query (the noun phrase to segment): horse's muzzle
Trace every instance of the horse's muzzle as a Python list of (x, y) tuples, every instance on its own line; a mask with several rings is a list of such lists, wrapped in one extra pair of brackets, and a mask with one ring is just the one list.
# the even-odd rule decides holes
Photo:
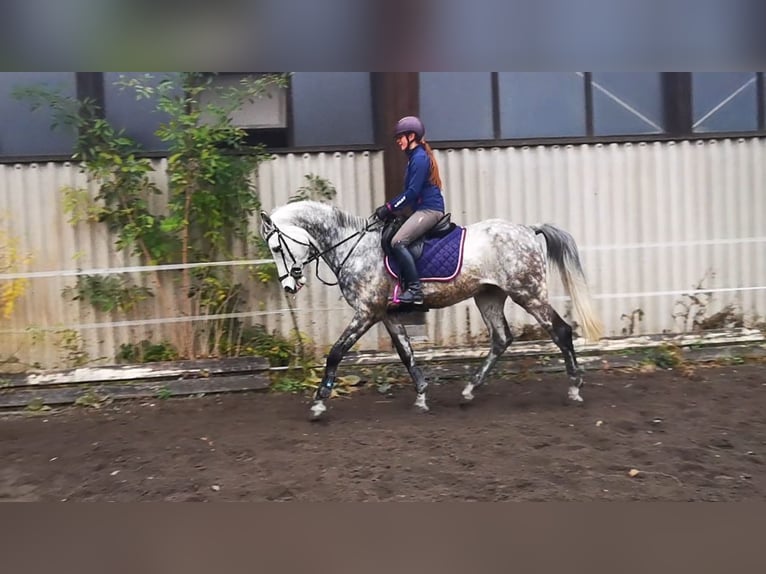
[(305, 277), (301, 277), (300, 279), (294, 280), (291, 282), (289, 281), (285, 282), (288, 284), (283, 283), (283, 289), (289, 294), (296, 294), (305, 285), (306, 281)]

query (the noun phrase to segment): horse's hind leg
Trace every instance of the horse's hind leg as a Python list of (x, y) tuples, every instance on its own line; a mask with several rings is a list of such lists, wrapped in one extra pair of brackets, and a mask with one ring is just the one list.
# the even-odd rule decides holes
[(490, 333), (491, 343), (490, 351), (479, 369), (475, 374), (472, 382), (468, 383), (462, 391), (462, 397), (467, 403), (474, 399), (473, 391), (484, 383), (487, 375), (500, 357), (513, 341), (513, 336), (504, 314), (504, 306), (507, 295), (497, 287), (487, 287), (474, 297), (483, 319)]
[(416, 366), (414, 354), (409, 338), (403, 325), (399, 322), (389, 318), (384, 320), (384, 324), (391, 337), (393, 343), (396, 350), (412, 379), (416, 389), (417, 395), (415, 407), (422, 412), (426, 412), (429, 410), (426, 402), (426, 394), (427, 382), (421, 370)]
[(515, 301), (535, 318), (538, 322), (549, 334), (554, 342), (561, 350), (564, 358), (566, 370), (570, 381), (570, 385), (568, 393), (568, 399), (579, 403), (583, 401), (579, 391), (583, 384), (582, 373), (578, 365), (573, 344), (572, 329), (570, 325), (566, 323), (549, 303), (536, 300), (532, 302), (523, 302)]

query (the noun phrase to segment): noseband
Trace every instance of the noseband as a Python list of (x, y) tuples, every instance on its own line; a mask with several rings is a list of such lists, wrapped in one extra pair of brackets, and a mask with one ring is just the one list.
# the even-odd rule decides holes
[[(279, 252), (282, 258), (285, 269), (290, 269), (290, 271), (278, 277), (278, 280), (281, 281), (290, 276), (297, 281), (303, 276), (303, 267), (311, 261), (311, 258), (302, 264), (299, 263), (297, 259), (292, 253), (286, 240), (286, 238), (300, 245), (308, 247), (310, 254), (312, 251), (316, 252), (316, 248), (312, 244), (303, 242), (291, 237), (280, 230), (274, 225), (272, 231), (265, 236), (265, 240), (268, 242), (272, 235), (276, 234), (279, 242)], [(285, 256), (285, 252), (289, 255), (292, 260), (292, 265), (287, 265), (287, 260)]]

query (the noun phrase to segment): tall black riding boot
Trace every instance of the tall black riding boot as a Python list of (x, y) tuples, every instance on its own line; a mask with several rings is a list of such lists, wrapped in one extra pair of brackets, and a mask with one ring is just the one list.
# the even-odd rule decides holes
[(406, 288), (399, 297), (400, 303), (407, 304), (422, 305), (424, 301), (422, 287), (414, 259), (406, 245), (398, 244), (391, 248), (400, 266), (400, 272), (405, 284)]

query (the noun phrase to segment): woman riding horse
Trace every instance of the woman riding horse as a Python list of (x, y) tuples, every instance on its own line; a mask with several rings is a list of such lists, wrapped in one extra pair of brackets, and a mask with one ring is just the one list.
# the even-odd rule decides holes
[(400, 119), (395, 128), (395, 140), (402, 151), (408, 155), (409, 159), (405, 175), (405, 187), (403, 192), (391, 201), (382, 205), (375, 210), (375, 216), (383, 221), (411, 210), (412, 214), (407, 219), (391, 240), (392, 251), (399, 265), (404, 283), (404, 289), (398, 300), (403, 304), (423, 305), (424, 299), (422, 286), (414, 258), (409, 250), (409, 246), (436, 225), (445, 214), (445, 204), (441, 189), (442, 184), (437, 163), (430, 147), (425, 140), (425, 127), (419, 118), (411, 116)]

